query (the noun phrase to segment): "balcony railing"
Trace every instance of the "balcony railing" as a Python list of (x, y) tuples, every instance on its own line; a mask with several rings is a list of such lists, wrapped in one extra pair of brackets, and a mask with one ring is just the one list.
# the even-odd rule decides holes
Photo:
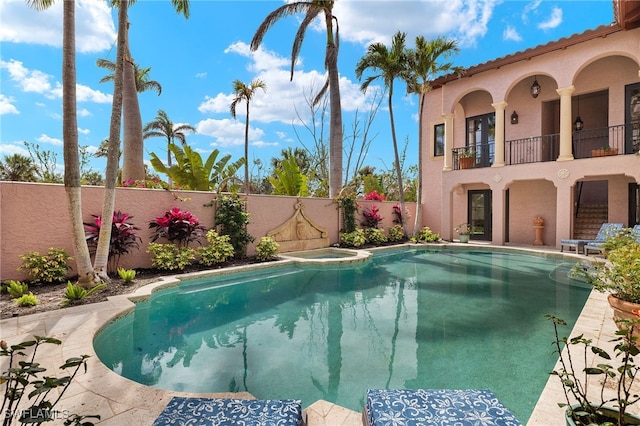
[[(627, 136), (632, 139), (630, 150), (634, 153), (640, 151), (640, 132), (637, 125), (619, 125), (608, 127), (575, 131), (572, 136), (572, 151), (575, 159), (625, 154)], [(505, 165), (512, 165), (542, 162), (554, 161), (559, 157), (560, 139), (559, 134), (545, 135), (506, 141), (505, 146)], [(490, 167), (494, 161), (494, 142), (487, 144), (482, 144), (471, 147), (456, 148), (452, 149), (454, 170), (462, 169), (471, 167), (475, 168)], [(473, 160), (467, 160), (463, 158), (472, 156)], [(470, 167), (465, 163), (471, 162)]]

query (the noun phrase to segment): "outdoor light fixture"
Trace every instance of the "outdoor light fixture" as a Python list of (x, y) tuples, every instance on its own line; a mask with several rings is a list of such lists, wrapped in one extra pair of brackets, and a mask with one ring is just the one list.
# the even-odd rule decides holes
[(580, 131), (583, 129), (584, 125), (584, 123), (580, 116), (579, 107), (579, 95), (577, 98), (577, 116), (575, 121), (574, 122), (574, 127), (575, 131)]
[(534, 77), (534, 81), (530, 89), (531, 96), (534, 98), (537, 98), (541, 91), (541, 87), (537, 81), (537, 77), (538, 76)]
[(519, 118), (517, 113), (514, 109), (514, 111), (511, 115), (511, 124), (518, 124), (518, 120)]

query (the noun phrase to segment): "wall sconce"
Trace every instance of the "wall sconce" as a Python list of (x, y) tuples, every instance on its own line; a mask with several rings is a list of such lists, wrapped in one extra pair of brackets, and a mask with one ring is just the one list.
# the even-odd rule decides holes
[(518, 124), (518, 122), (519, 118), (517, 113), (514, 109), (514, 111), (511, 115), (510, 120), (511, 118), (511, 125)]
[(531, 96), (534, 98), (537, 98), (541, 91), (541, 87), (537, 81), (537, 77), (538, 76), (534, 77), (534, 81), (530, 89)]
[(575, 131), (580, 131), (583, 129), (584, 125), (584, 123), (580, 116), (577, 116), (577, 117), (574, 123), (574, 127)]

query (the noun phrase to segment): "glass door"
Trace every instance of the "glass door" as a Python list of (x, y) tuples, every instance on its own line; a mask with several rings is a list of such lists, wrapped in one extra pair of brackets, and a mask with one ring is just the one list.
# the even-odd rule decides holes
[(635, 153), (640, 151), (640, 83), (637, 83), (625, 86), (625, 122), (626, 126), (625, 153), (628, 154)]
[(473, 240), (483, 240), (490, 241), (492, 237), (492, 226), (491, 217), (492, 213), (491, 208), (491, 190), (468, 190), (468, 223), (471, 224), (473, 231), (470, 238)]
[(466, 146), (475, 150), (476, 156), (476, 163), (477, 167), (488, 167), (494, 162), (495, 134), (495, 113), (491, 113), (484, 115), (473, 117), (467, 119), (467, 137)]

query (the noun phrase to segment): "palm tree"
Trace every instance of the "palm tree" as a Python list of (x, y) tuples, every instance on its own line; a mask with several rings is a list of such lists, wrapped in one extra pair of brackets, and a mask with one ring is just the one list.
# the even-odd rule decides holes
[(239, 80), (235, 80), (233, 83), (233, 88), (235, 96), (230, 106), (230, 112), (233, 118), (236, 119), (236, 107), (238, 103), (244, 101), (246, 105), (245, 132), (245, 144), (244, 148), (245, 170), (245, 177), (244, 182), (245, 190), (245, 194), (249, 194), (250, 190), (249, 179), (248, 160), (248, 143), (249, 121), (249, 112), (250, 102), (258, 88), (266, 92), (266, 83), (259, 79), (255, 79), (248, 86)]
[[(142, 93), (146, 91), (155, 91), (159, 96), (162, 91), (162, 86), (158, 81), (152, 80), (150, 78), (151, 67), (141, 68), (135, 61), (133, 64), (135, 79), (135, 84), (137, 93)], [(116, 63), (105, 59), (99, 59), (95, 62), (97, 66), (111, 71), (111, 73), (103, 77), (99, 82), (102, 83), (114, 81), (115, 75)]]
[(170, 168), (172, 164), (171, 151), (171, 147), (177, 138), (183, 146), (186, 144), (186, 137), (185, 132), (188, 131), (196, 132), (196, 130), (193, 126), (186, 124), (177, 125), (170, 120), (166, 112), (160, 109), (159, 108), (156, 119), (146, 124), (143, 130), (143, 140), (152, 137), (162, 137), (166, 138), (168, 155), (167, 160), (167, 166)]
[(258, 28), (251, 42), (251, 50), (254, 51), (258, 49), (267, 31), (282, 17), (299, 14), (305, 12), (305, 16), (301, 22), (293, 43), (291, 58), (291, 81), (293, 78), (294, 68), (307, 28), (320, 14), (324, 14), (327, 37), (325, 56), (325, 65), (328, 75), (327, 81), (314, 100), (314, 104), (319, 102), (323, 95), (329, 90), (330, 104), (330, 137), (329, 141), (330, 151), (330, 198), (338, 195), (342, 186), (342, 178), (343, 132), (338, 69), (339, 27), (337, 23), (337, 19), (333, 14), (334, 0), (310, 0), (308, 1), (297, 1), (285, 4), (269, 14)]
[(419, 105), (418, 170), (417, 203), (414, 226), (414, 236), (418, 231), (418, 226), (421, 213), (421, 198), (423, 181), (422, 180), (423, 131), (422, 121), (424, 110), (426, 95), (431, 89), (431, 80), (440, 74), (451, 72), (462, 73), (462, 68), (453, 66), (451, 62), (438, 64), (438, 60), (459, 52), (456, 40), (449, 40), (443, 37), (439, 37), (434, 40), (428, 41), (422, 36), (417, 36), (415, 44), (415, 50), (409, 50), (409, 73), (406, 81), (409, 93), (416, 93), (419, 97)]
[[(365, 93), (371, 82), (379, 78), (383, 80), (388, 92), (388, 105), (389, 109), (392, 138), (395, 158), (395, 166), (398, 184), (399, 198), (402, 213), (405, 211), (404, 200), (404, 191), (403, 187), (401, 166), (397, 143), (393, 113), (393, 106), (392, 102), (394, 81), (396, 78), (407, 79), (408, 59), (408, 53), (405, 46), (406, 34), (402, 32), (397, 32), (392, 38), (391, 49), (379, 42), (370, 44), (365, 55), (359, 61), (356, 66), (356, 77), (360, 80), (365, 70), (369, 69), (379, 73), (374, 75), (367, 77), (361, 85), (361, 90)], [(403, 228), (406, 236), (408, 234), (407, 229), (406, 218), (403, 217)]]
[(0, 180), (11, 181), (32, 182), (36, 182), (38, 173), (37, 168), (33, 161), (30, 157), (19, 154), (16, 153), (10, 156), (5, 156), (4, 161), (0, 161)]

